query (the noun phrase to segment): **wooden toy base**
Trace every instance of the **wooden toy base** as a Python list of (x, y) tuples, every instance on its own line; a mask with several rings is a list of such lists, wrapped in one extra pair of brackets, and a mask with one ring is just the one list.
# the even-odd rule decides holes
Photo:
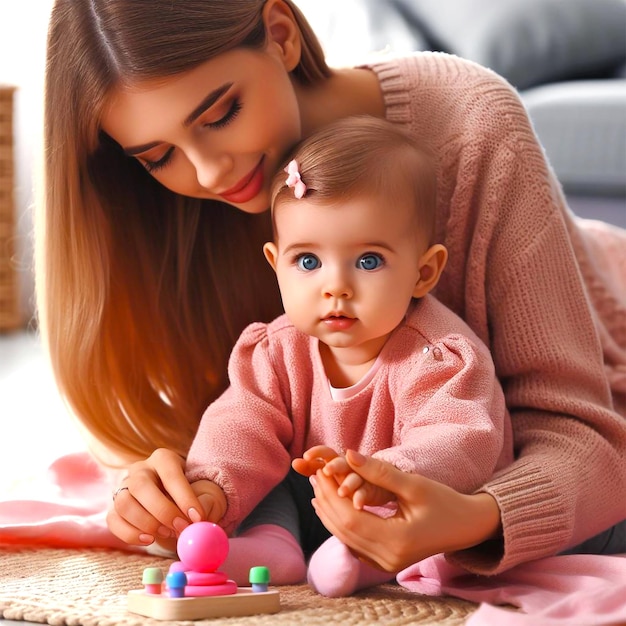
[(277, 613), (280, 609), (279, 591), (270, 589), (266, 592), (253, 592), (251, 588), (239, 587), (236, 594), (219, 596), (172, 598), (165, 595), (148, 594), (143, 589), (129, 591), (127, 597), (127, 609), (131, 612), (160, 620), (193, 620), (197, 619)]

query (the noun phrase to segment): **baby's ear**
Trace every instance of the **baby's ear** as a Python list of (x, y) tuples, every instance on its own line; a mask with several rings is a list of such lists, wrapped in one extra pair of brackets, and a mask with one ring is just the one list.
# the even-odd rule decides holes
[(436, 285), (446, 264), (448, 255), (447, 250), (442, 244), (435, 244), (428, 249), (422, 256), (419, 261), (419, 270), (420, 276), (414, 288), (413, 297), (418, 298), (422, 297), (429, 293)]
[(263, 247), (263, 252), (267, 261), (276, 272), (276, 267), (278, 254), (277, 247), (273, 242), (266, 242)]
[(290, 72), (295, 69), (300, 61), (301, 53), (301, 33), (290, 7), (282, 0), (268, 0), (263, 9), (263, 18), (268, 39), (267, 45), (275, 44), (280, 52), (280, 55), (286, 70)]

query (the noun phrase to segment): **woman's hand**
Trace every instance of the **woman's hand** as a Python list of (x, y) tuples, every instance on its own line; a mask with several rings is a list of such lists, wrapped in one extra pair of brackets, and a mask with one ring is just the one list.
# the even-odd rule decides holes
[(156, 541), (165, 548), (175, 551), (177, 535), (192, 522), (201, 521), (206, 516), (202, 501), (205, 496), (197, 495), (194, 489), (187, 480), (184, 473), (184, 459), (171, 450), (162, 448), (154, 451), (148, 459), (131, 464), (127, 476), (118, 487), (107, 515), (107, 524), (112, 533), (129, 545), (148, 545)]
[(315, 496), (312, 503), (318, 515), (328, 530), (363, 559), (377, 565), (386, 571), (395, 572), (434, 554), (465, 549), (497, 536), (500, 528), (500, 513), (495, 499), (485, 493), (470, 495), (461, 494), (442, 484), (419, 475), (402, 472), (390, 464), (349, 450), (346, 456), (347, 464), (366, 481), (394, 494), (397, 502), (397, 513), (391, 517), (383, 518), (363, 510), (355, 509), (351, 500), (341, 497), (337, 492), (337, 484), (334, 478), (326, 476), (321, 470), (317, 471), (313, 480)]

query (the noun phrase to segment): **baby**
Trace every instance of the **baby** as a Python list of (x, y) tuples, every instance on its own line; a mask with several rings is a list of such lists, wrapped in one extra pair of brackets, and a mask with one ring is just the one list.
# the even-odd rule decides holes
[(264, 253), (277, 275), (286, 314), (268, 324), (254, 323), (244, 330), (232, 353), (229, 365), (230, 388), (206, 410), (188, 456), (186, 474), (197, 493), (210, 493), (215, 503), (208, 516), (231, 533), (237, 530), (226, 567), (233, 578), (253, 565), (268, 565), (273, 572), (291, 571), (293, 584), (304, 574), (306, 551), (314, 552), (308, 567), (308, 583), (325, 596), (341, 596), (393, 577), (358, 560), (335, 537), (305, 545), (303, 534), (310, 531), (311, 490), (305, 479), (298, 483), (289, 464), (306, 475), (318, 467), (317, 457), (329, 460), (343, 494), (354, 497), (356, 506), (384, 504), (385, 497), (344, 472), (342, 456), (348, 448), (384, 459), (403, 471), (419, 473), (468, 494), (484, 483), (494, 471), (512, 461), (511, 425), (489, 351), (464, 322), (431, 295), (448, 260), (445, 246), (433, 242), (436, 204), (436, 170), (429, 155), (399, 128), (382, 119), (355, 117), (336, 122), (304, 141), (294, 152), (283, 174), (276, 177), (271, 198), (275, 240), (264, 245)]

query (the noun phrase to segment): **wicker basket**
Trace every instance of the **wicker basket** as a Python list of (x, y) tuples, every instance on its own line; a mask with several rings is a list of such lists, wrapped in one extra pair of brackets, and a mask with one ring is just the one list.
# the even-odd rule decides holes
[(15, 230), (13, 135), (13, 98), (15, 89), (13, 87), (0, 85), (0, 332), (14, 329), (23, 326), (20, 310), (18, 279), (14, 264), (15, 252), (14, 248)]

